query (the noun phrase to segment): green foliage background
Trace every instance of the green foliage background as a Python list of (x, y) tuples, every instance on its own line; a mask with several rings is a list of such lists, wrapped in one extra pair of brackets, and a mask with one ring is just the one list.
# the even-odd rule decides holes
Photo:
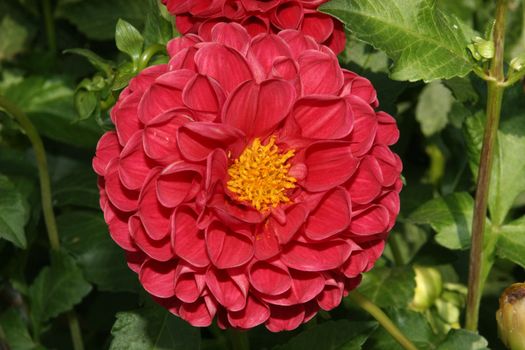
[[(8, 343), (11, 349), (71, 349), (67, 320), (69, 310), (76, 310), (87, 349), (229, 349), (232, 335), (213, 326), (206, 329), (193, 328), (151, 302), (127, 266), (122, 252), (110, 239), (98, 205), (98, 192), (91, 162), (97, 140), (109, 128), (108, 111), (121, 90), (140, 69), (167, 59), (160, 48), (175, 34), (169, 18), (155, 0), (0, 0), (0, 92), (25, 111), (44, 139), (52, 182), (53, 198), (62, 250), (51, 255), (42, 216), (37, 168), (32, 147), (16, 122), (0, 110), (0, 343)], [(472, 37), (487, 32), (494, 12), (494, 0), (334, 0), (322, 8), (347, 24), (349, 44), (340, 59), (342, 65), (370, 79), (378, 91), (381, 108), (396, 117), (402, 136), (395, 149), (403, 160), (406, 185), (403, 190), (401, 215), (377, 268), (366, 274), (359, 289), (381, 307), (420, 349), (491, 349), (504, 348), (497, 338), (495, 314), (499, 294), (511, 283), (525, 280), (525, 100), (524, 87), (519, 83), (506, 92), (489, 199), (487, 281), (482, 300), (480, 336), (463, 330), (448, 331), (439, 325), (450, 323), (446, 315), (464, 312), (461, 300), (445, 311), (437, 304), (425, 314), (409, 309), (416, 285), (413, 265), (436, 267), (448, 287), (466, 285), (474, 193), (485, 115), (486, 95), (484, 82), (470, 72), (474, 63), (466, 48)], [(346, 300), (337, 310), (322, 313), (296, 331), (274, 334), (261, 327), (247, 332), (252, 349), (400, 349), (399, 345), (367, 315)], [(510, 0), (506, 54), (510, 58), (525, 51), (524, 11), (522, 1)]]

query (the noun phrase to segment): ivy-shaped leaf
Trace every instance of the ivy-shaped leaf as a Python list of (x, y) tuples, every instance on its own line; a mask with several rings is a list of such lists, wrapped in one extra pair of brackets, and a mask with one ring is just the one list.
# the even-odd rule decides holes
[(24, 227), (29, 218), (29, 214), (28, 205), (22, 194), (18, 191), (14, 185), (7, 177), (0, 175), (0, 237), (9, 241), (20, 248), (26, 248), (27, 242)]
[(359, 288), (359, 292), (365, 295), (372, 301), (381, 307), (394, 306), (407, 306), (413, 298), (416, 285), (415, 282), (415, 274), (411, 266), (397, 267), (393, 268), (385, 267), (377, 267), (363, 275), (363, 280)]
[(391, 79), (412, 81), (421, 80), (429, 81), (442, 78), (449, 78), (466, 75), (472, 70), (473, 66), (466, 49), (469, 42), (465, 35), (459, 22), (455, 18), (444, 13), (436, 7), (436, 0), (334, 0), (322, 5), (321, 10), (337, 17), (345, 24), (348, 29), (360, 39), (384, 51), (395, 61), (391, 71)]
[(448, 334), (444, 341), (437, 346), (437, 350), (455, 350), (459, 349), (464, 350), (489, 350), (487, 340), (481, 336), (479, 334), (462, 329), (452, 329)]
[(84, 278), (82, 272), (75, 262), (72, 257), (63, 252), (53, 253), (50, 266), (43, 268), (29, 289), (29, 298), (31, 306), (31, 315), (36, 334), (39, 333), (44, 323), (50, 319), (66, 311), (70, 310), (84, 298), (91, 290), (91, 285)]

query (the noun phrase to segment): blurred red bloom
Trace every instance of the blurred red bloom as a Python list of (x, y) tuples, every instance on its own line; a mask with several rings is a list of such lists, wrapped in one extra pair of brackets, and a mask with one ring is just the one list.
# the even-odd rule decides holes
[(92, 166), (99, 176), (100, 202), (112, 237), (127, 253), (129, 266), (138, 273), (141, 284), (159, 303), (195, 326), (208, 326), (216, 315), (219, 326), (246, 329), (262, 324), (272, 331), (290, 330), (311, 319), (319, 309), (329, 310), (337, 306), (345, 294), (359, 284), (361, 273), (370, 269), (381, 254), (389, 231), (393, 227), (399, 208), (401, 160), (388, 147), (398, 140), (396, 121), (386, 113), (373, 111), (378, 105), (375, 92), (369, 81), (340, 67), (334, 52), (297, 30), (285, 30), (277, 34), (262, 34), (252, 38), (241, 25), (220, 23), (211, 29), (209, 42), (191, 33), (168, 43), (169, 64), (150, 67), (138, 75), (122, 93), (111, 114), (116, 130), (105, 134), (99, 142)]
[(211, 29), (217, 22), (236, 22), (242, 24), (252, 36), (262, 33), (277, 33), (282, 30), (289, 29), (299, 30), (308, 35), (312, 36), (317, 42), (328, 46), (337, 54), (344, 50), (346, 39), (342, 23), (328, 15), (317, 11), (318, 6), (329, 0), (183, 0), (162, 0), (169, 12), (175, 16), (177, 29), (183, 34), (193, 33), (197, 34), (207, 41), (211, 40)]

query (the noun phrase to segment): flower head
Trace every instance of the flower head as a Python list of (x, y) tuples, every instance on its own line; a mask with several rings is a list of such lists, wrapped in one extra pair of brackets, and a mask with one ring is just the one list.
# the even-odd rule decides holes
[(308, 35), (312, 36), (317, 42), (328, 46), (337, 54), (344, 50), (346, 39), (342, 23), (329, 15), (319, 12), (316, 8), (329, 0), (271, 0), (267, 1), (255, 0), (190, 0), (186, 1), (176, 0), (162, 0), (169, 12), (175, 16), (177, 29), (183, 34), (191, 33), (200, 35), (204, 40), (210, 40), (211, 30), (217, 22), (234, 22), (242, 24), (252, 36), (262, 33), (277, 33), (282, 30), (290, 29), (299, 30)]
[(126, 251), (129, 266), (138, 273), (141, 284), (160, 303), (195, 326), (208, 326), (216, 316), (219, 326), (246, 329), (262, 324), (272, 331), (293, 329), (312, 318), (319, 308), (330, 310), (339, 304), (343, 295), (359, 284), (361, 273), (370, 269), (382, 252), (385, 240), (398, 215), (401, 161), (388, 147), (398, 140), (398, 132), (394, 119), (385, 113), (373, 111), (378, 105), (375, 92), (369, 81), (340, 67), (334, 52), (300, 31), (286, 30), (277, 34), (263, 33), (252, 38), (244, 28), (235, 23), (219, 23), (212, 28), (209, 41), (192, 34), (175, 39), (168, 44), (169, 64), (150, 67), (139, 74), (122, 93), (110, 114), (117, 130), (106, 133), (99, 142), (93, 166), (99, 176), (100, 200), (112, 238)]
[(500, 338), (506, 347), (512, 350), (525, 350), (525, 283), (515, 283), (505, 289), (499, 299), (499, 308), (496, 313), (496, 318), (498, 325), (498, 333)]

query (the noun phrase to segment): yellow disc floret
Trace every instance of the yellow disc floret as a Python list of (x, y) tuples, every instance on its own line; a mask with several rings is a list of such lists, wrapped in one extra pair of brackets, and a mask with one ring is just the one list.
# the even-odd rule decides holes
[(238, 200), (250, 202), (253, 207), (260, 211), (266, 211), (272, 207), (276, 207), (279, 203), (291, 202), (287, 195), (288, 190), (295, 188), (296, 179), (288, 174), (290, 165), (287, 161), (294, 156), (294, 150), (289, 150), (282, 153), (275, 143), (275, 138), (272, 136), (264, 146), (259, 138), (255, 138), (252, 144), (243, 151), (239, 158), (235, 160), (228, 170), (230, 179), (227, 183), (227, 188), (238, 196)]

